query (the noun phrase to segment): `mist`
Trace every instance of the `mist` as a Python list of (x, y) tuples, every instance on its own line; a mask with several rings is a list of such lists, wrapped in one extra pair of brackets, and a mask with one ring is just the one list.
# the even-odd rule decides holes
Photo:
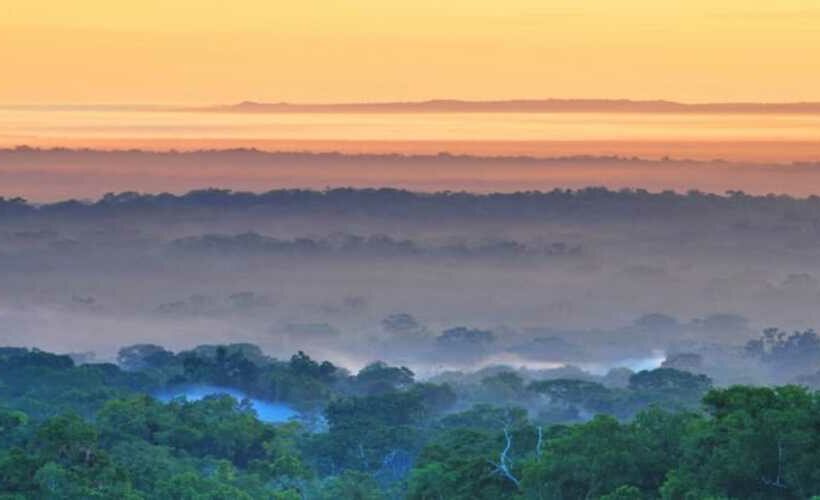
[[(658, 143), (645, 157), (591, 154), (564, 156), (511, 156), (505, 149), (489, 154), (412, 153), (408, 154), (347, 153), (294, 151), (290, 152), (271, 152), (253, 149), (230, 149), (184, 151), (53, 149), (22, 147), (0, 150), (0, 194), (9, 197), (20, 196), (37, 203), (76, 199), (94, 200), (112, 192), (136, 191), (153, 193), (166, 192), (182, 194), (190, 190), (215, 187), (256, 192), (267, 187), (324, 189), (331, 185), (364, 188), (390, 187), (423, 192), (446, 191), (466, 191), (483, 193), (582, 188), (597, 184), (612, 189), (640, 187), (654, 191), (675, 190), (681, 192), (692, 190), (721, 194), (729, 190), (739, 190), (758, 195), (773, 193), (809, 197), (820, 180), (816, 161), (766, 160), (766, 151), (802, 151), (797, 147), (787, 143), (711, 144), (704, 152), (699, 144), (681, 144), (680, 157), (657, 156)], [(730, 160), (737, 151), (751, 151), (756, 159)], [(803, 156), (817, 158), (817, 149), (808, 148)], [(589, 151), (609, 151), (612, 145), (599, 145)]]
[(573, 366), (594, 377), (623, 366), (634, 371), (654, 368), (682, 353), (699, 355), (699, 368), (721, 383), (790, 381), (769, 366), (744, 354), (745, 346), (769, 326), (802, 331), (820, 322), (816, 302), (820, 294), (820, 203), (816, 198), (758, 197), (736, 192), (730, 195), (655, 193), (639, 190), (612, 191), (597, 189), (506, 194), (422, 193), (387, 189), (310, 191), (284, 190), (258, 194), (215, 190), (196, 191), (185, 195), (121, 193), (90, 202), (67, 201), (37, 206), (9, 198), (0, 203), (0, 343), (68, 353), (92, 353), (87, 359), (112, 360), (121, 346), (150, 342), (181, 351), (201, 344), (254, 343), (272, 357), (287, 358), (299, 349), (355, 371), (376, 359), (409, 367), (422, 377), (500, 365), (537, 371)]

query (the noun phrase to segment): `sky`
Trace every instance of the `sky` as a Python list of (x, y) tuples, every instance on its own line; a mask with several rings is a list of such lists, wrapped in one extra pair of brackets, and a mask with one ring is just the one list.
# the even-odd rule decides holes
[(820, 101), (820, 2), (813, 0), (605, 0), (138, 0), (1, 0), (0, 11), (0, 104), (219, 104), (245, 100), (304, 102), (398, 101), (431, 99), (592, 98), (671, 99), (687, 102), (718, 101)]

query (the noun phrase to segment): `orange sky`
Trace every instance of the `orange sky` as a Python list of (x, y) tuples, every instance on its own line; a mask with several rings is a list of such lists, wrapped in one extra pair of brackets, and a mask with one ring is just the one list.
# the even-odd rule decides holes
[(246, 100), (315, 102), (409, 100), (448, 97), (468, 99), (566, 97), (665, 98), (686, 101), (820, 101), (820, 4), (815, 0), (437, 0), (119, 0), (1, 0), (0, 5), (0, 103), (222, 103)]

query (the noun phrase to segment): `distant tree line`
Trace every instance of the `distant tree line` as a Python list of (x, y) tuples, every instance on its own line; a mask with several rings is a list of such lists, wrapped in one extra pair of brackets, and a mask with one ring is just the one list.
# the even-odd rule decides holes
[(21, 198), (0, 198), (0, 216), (43, 214), (112, 215), (123, 213), (166, 213), (197, 209), (253, 211), (288, 214), (367, 214), (383, 216), (402, 217), (431, 215), (529, 218), (549, 216), (594, 216), (606, 219), (621, 217), (697, 217), (701, 214), (720, 215), (782, 217), (799, 220), (820, 218), (820, 197), (796, 198), (785, 195), (756, 196), (732, 190), (722, 195), (693, 191), (682, 193), (670, 191), (652, 192), (642, 189), (611, 190), (603, 187), (589, 187), (581, 189), (557, 189), (547, 192), (536, 191), (483, 194), (456, 192), (421, 193), (389, 188), (371, 189), (340, 188), (324, 190), (282, 189), (259, 193), (214, 189), (197, 190), (181, 195), (167, 193), (145, 194), (134, 192), (112, 193), (92, 202), (72, 200), (36, 205)]

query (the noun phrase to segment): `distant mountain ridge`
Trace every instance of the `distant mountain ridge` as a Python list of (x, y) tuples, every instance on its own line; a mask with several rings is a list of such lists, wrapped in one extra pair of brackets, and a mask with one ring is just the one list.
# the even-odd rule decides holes
[(192, 108), (186, 108), (192, 111), (249, 113), (457, 113), (490, 113), (601, 112), (640, 113), (793, 113), (820, 114), (820, 102), (791, 102), (769, 103), (741, 102), (713, 103), (685, 103), (663, 100), (557, 99), (531, 99), (476, 101), (448, 99), (411, 102), (374, 102), (352, 103), (305, 103), (299, 104), (283, 102), (269, 103), (265, 102), (245, 101), (237, 104)]

